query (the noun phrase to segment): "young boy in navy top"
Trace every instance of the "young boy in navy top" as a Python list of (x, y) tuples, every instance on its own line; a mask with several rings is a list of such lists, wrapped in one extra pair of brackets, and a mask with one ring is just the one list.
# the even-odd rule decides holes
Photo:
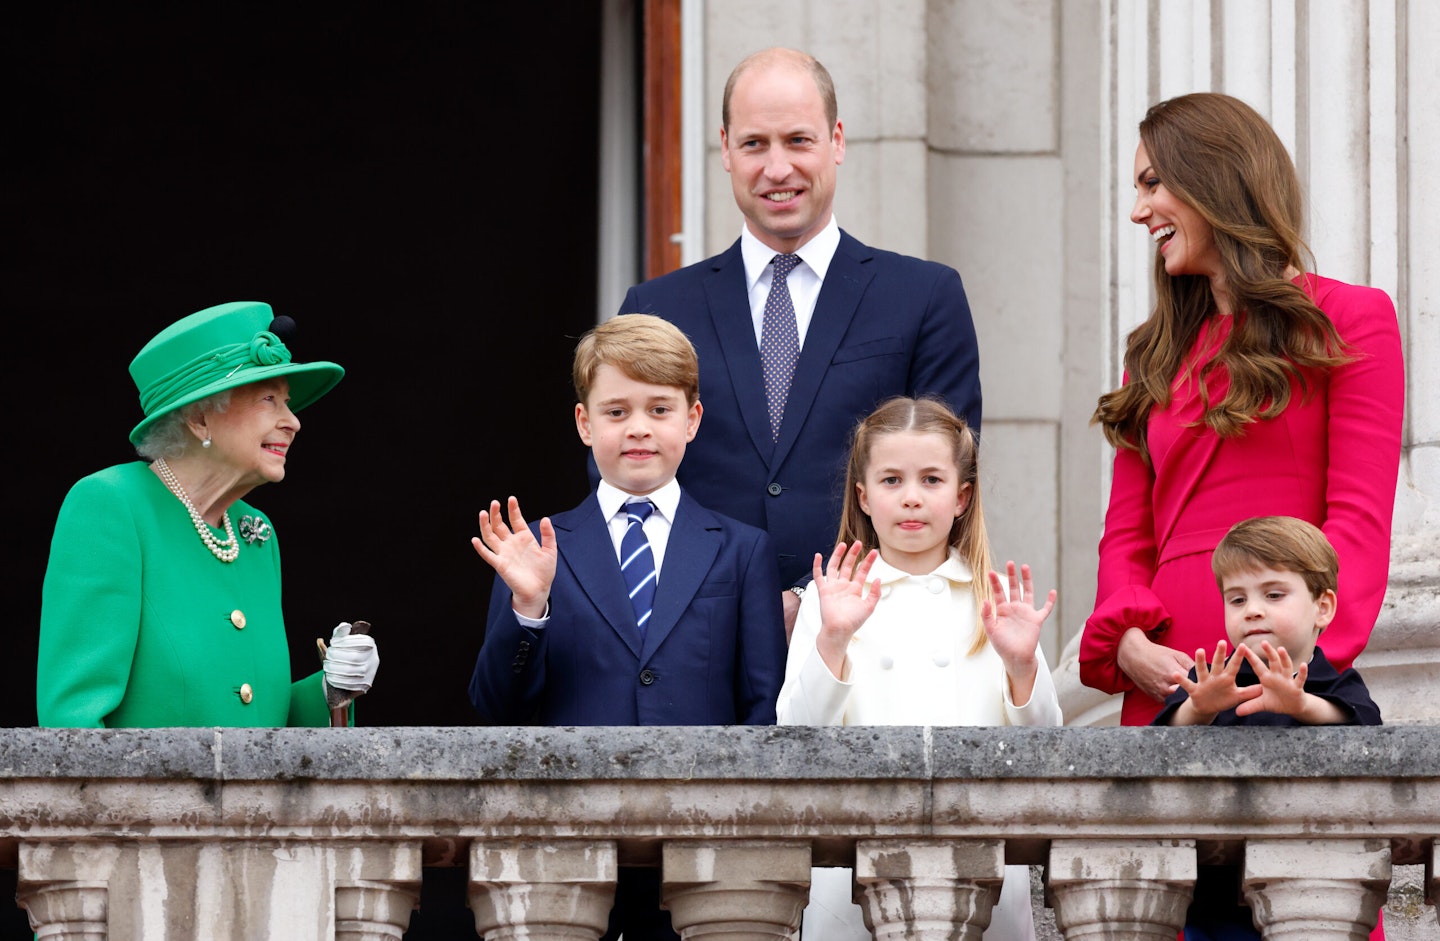
[[(568, 512), (527, 525), (515, 496), (481, 511), (474, 549), (496, 572), (484, 639), (469, 689), (472, 704), (487, 721), (498, 724), (585, 725), (773, 724), (787, 656), (773, 545), (763, 531), (707, 510), (681, 489), (674, 475), (701, 422), (698, 361), (690, 342), (673, 324), (652, 315), (626, 313), (589, 330), (576, 347), (573, 366), (576, 430), (593, 455), (601, 477), (596, 491)], [(623, 869), (608, 938), (622, 932), (628, 941), (676, 937), (659, 905), (657, 872)]]
[[(1336, 724), (1381, 725), (1380, 712), (1356, 670), (1336, 671), (1316, 642), (1334, 616), (1337, 608), (1338, 556), (1322, 532), (1312, 524), (1292, 517), (1257, 517), (1236, 523), (1212, 552), (1212, 569), (1223, 598), (1227, 637), (1235, 652), (1226, 660), (1227, 642), (1219, 641), (1208, 666), (1204, 649), (1195, 651), (1195, 665), (1187, 676), (1177, 671), (1171, 679), (1179, 684), (1152, 725), (1290, 726)], [(1254, 927), (1252, 909), (1242, 904), (1239, 866), (1201, 866), (1184, 932), (1185, 941), (1221, 941), (1262, 937)]]

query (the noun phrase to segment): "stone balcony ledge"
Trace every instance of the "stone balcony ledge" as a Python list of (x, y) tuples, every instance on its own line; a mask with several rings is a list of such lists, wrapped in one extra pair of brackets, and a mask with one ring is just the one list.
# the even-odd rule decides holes
[[(417, 897), (420, 866), (468, 866), (479, 932), (518, 911), (512, 892), (553, 883), (585, 895), (602, 915), (616, 865), (661, 865), (670, 900), (711, 931), (727, 919), (694, 900), (695, 886), (759, 879), (773, 868), (766, 892), (786, 903), (770, 916), (780, 935), (803, 901), (810, 865), (855, 867), (858, 899), (871, 892), (877, 917), (885, 917), (884, 886), (942, 872), (940, 895), (955, 924), (988, 922), (989, 905), (957, 901), (960, 884), (985, 896), (1005, 863), (1044, 865), (1058, 920), (1080, 934), (1081, 910), (1122, 896), (1157, 914), (1162, 927), (1182, 915), (1197, 863), (1244, 862), (1250, 891), (1278, 893), (1276, 873), (1320, 865), (1357, 912), (1384, 889), (1391, 865), (1424, 863), (1433, 896), (1435, 839), (1440, 835), (1440, 729), (1427, 726), (1295, 729), (790, 727), (6, 730), (0, 734), (0, 867), (14, 868), (32, 916), (46, 902), (51, 918), (96, 922), (96, 898), (109, 897), (112, 928), (122, 872), (145, 872), (146, 853), (179, 854), (200, 866), (208, 848), (239, 868), (256, 899), (234, 901), (228, 924), (278, 917), (245, 906), (287, 907), (280, 890), (255, 891), (278, 851), (308, 875), (287, 881), (300, 896), (335, 895), (313, 937), (400, 937), (400, 933), (345, 934), (341, 908), (384, 909), (395, 932)], [(131, 926), (169, 917), (154, 902), (126, 902)], [(897, 849), (925, 874), (889, 872)], [(287, 921), (293, 937), (312, 937)]]

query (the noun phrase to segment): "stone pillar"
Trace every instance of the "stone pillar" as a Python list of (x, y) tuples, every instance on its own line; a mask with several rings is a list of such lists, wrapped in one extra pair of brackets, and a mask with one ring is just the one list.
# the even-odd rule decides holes
[(618, 869), (617, 846), (612, 842), (571, 842), (475, 841), (470, 848), (469, 904), (474, 912), (477, 933), (489, 941), (520, 938), (538, 941), (571, 941), (582, 938), (592, 941), (605, 932), (613, 903)]
[(1184, 925), (1186, 912), (1192, 896), (1197, 869), (1194, 840), (1170, 840), (1149, 842), (1060, 840), (1052, 841), (1047, 878), (1047, 898), (1055, 913), (1057, 926), (1067, 940), (1100, 939), (1107, 941), (1138, 941), (1142, 939), (1173, 941)]
[(105, 941), (108, 935), (108, 910), (109, 880), (119, 853), (117, 847), (102, 843), (21, 843), (19, 847), (16, 900), (27, 912), (30, 924), (40, 941)]
[(876, 940), (919, 938), (952, 939), (956, 941), (980, 941), (999, 896), (1004, 875), (1004, 841), (997, 840), (917, 842), (868, 840), (856, 842), (855, 880), (864, 887), (862, 908)]
[(1391, 875), (1390, 846), (1383, 840), (1261, 840), (1246, 842), (1243, 892), (1267, 941), (1320, 941), (1350, 939), (1365, 941), (1376, 924), (1380, 908), (1385, 902)]
[(809, 891), (811, 852), (808, 843), (737, 840), (721, 842), (667, 842), (662, 849), (662, 905), (671, 912), (673, 928), (688, 941), (756, 941), (789, 938), (799, 926)]
[(419, 842), (393, 845), (364, 844), (356, 846), (342, 846), (334, 848), (336, 941), (400, 941), (409, 925), (412, 912), (418, 908), (422, 875), (421, 850)]

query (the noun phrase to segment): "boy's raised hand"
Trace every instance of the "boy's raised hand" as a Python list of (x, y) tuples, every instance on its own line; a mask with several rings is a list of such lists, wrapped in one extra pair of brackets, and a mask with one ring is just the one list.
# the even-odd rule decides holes
[(1277, 649), (1267, 640), (1264, 640), (1259, 655), (1242, 645), (1239, 650), (1251, 664), (1259, 680), (1260, 695), (1236, 708), (1236, 714), (1242, 716), (1262, 712), (1270, 712), (1300, 717), (1306, 703), (1305, 683), (1308, 676), (1308, 664), (1302, 664), (1296, 669), (1288, 652), (1284, 647)]
[(878, 550), (871, 550), (862, 557), (863, 545), (858, 540), (848, 547), (842, 542), (837, 544), (826, 569), (822, 571), (822, 556), (818, 553), (814, 556), (812, 589), (818, 592), (821, 624), (816, 643), (818, 652), (835, 677), (840, 679), (849, 641), (873, 612), (879, 599), (880, 583), (878, 578), (867, 585), (869, 572), (878, 556)]
[(1243, 643), (1236, 648), (1236, 654), (1226, 663), (1227, 641), (1219, 640), (1212, 660), (1208, 662), (1205, 649), (1197, 649), (1195, 653), (1196, 680), (1191, 681), (1186, 673), (1176, 672), (1172, 678), (1189, 696), (1177, 713), (1175, 724), (1209, 724), (1218, 713), (1238, 706), (1261, 695), (1260, 687), (1238, 687), (1235, 681), (1241, 665), (1251, 653)]
[(1034, 605), (1034, 592), (1031, 571), (1029, 565), (1020, 565), (1018, 577), (1015, 563), (1007, 560), (1006, 567), (1009, 584), (1008, 597), (999, 574), (994, 571), (988, 573), (992, 597), (982, 604), (980, 613), (983, 627), (992, 645), (1004, 664), (1010, 682), (1011, 698), (1016, 705), (1022, 706), (1028, 703), (1038, 669), (1037, 648), (1041, 626), (1056, 602), (1056, 590), (1050, 590), (1045, 605), (1037, 609)]
[(521, 514), (517, 498), (510, 496), (507, 501), (509, 521), (508, 527), (498, 501), (492, 501), (489, 510), (482, 510), (478, 513), (480, 536), (472, 538), (472, 545), (479, 556), (493, 568), (511, 590), (514, 611), (529, 618), (540, 619), (545, 615), (549, 592), (555, 576), (558, 555), (553, 525), (547, 516), (539, 522), (540, 538), (538, 543)]

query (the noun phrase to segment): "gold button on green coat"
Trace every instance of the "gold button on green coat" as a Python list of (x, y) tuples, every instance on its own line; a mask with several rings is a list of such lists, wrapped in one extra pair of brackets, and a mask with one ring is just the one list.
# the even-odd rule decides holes
[(243, 630), (246, 625), (246, 619), (244, 614), (241, 610), (237, 609), (232, 611), (229, 617), (230, 621), (236, 629)]
[(249, 683), (241, 684), (239, 691), (239, 697), (242, 703), (248, 705), (253, 701), (253, 690)]

